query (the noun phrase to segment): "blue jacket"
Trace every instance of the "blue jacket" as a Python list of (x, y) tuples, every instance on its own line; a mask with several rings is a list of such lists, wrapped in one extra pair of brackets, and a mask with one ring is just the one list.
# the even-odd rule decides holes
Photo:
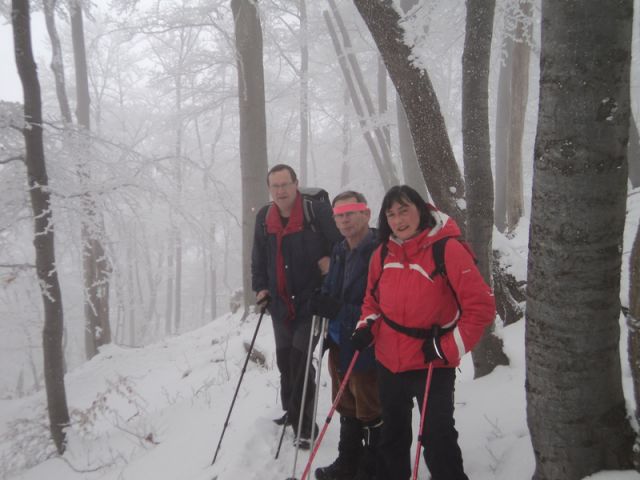
[[(351, 345), (350, 338), (360, 317), (362, 304), (366, 291), (370, 257), (379, 244), (375, 229), (370, 229), (369, 233), (353, 251), (349, 250), (346, 240), (335, 245), (332, 252), (329, 272), (324, 281), (322, 291), (331, 296), (341, 300), (343, 304), (337, 316), (329, 321), (329, 335), (333, 343), (339, 345), (340, 353), (340, 371), (345, 372), (352, 359), (354, 351)], [(375, 367), (374, 349), (370, 347), (360, 353), (361, 354), (353, 370), (367, 370)], [(344, 282), (347, 275), (347, 283)]]

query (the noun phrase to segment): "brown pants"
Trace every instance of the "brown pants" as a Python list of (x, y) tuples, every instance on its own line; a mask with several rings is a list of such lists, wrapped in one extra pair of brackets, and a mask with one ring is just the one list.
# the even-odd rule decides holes
[[(356, 418), (366, 425), (371, 422), (380, 418), (382, 412), (378, 392), (378, 386), (376, 370), (374, 366), (371, 370), (357, 371), (353, 370), (348, 381), (342, 396), (336, 408), (340, 415), (348, 417)], [(332, 399), (334, 402), (343, 379), (343, 375), (338, 372), (339, 362), (339, 347), (332, 345), (329, 349), (328, 367), (332, 382)]]

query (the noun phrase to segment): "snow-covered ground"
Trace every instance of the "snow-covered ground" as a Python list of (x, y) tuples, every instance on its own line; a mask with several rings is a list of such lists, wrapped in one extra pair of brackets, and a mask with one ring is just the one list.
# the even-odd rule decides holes
[[(0, 401), (0, 473), (2, 478), (29, 480), (148, 480), (231, 480), (300, 478), (308, 458), (308, 452), (299, 453), (295, 473), (291, 430), (287, 431), (279, 458), (274, 459), (281, 430), (270, 420), (281, 414), (272, 330), (269, 317), (264, 317), (255, 346), (266, 358), (265, 366), (249, 363), (215, 466), (211, 463), (246, 355), (243, 343), (249, 343), (257, 324), (257, 315), (251, 316), (242, 324), (240, 315), (226, 314), (198, 330), (142, 348), (130, 349), (114, 346), (104, 347), (96, 358), (66, 375), (67, 396), (73, 420), (68, 449), (63, 458), (52, 456), (53, 448), (48, 440), (44, 392), (22, 399)], [(466, 469), (472, 480), (515, 480), (532, 478), (534, 459), (526, 422), (524, 380), (524, 321), (499, 330), (511, 363), (509, 367), (501, 367), (485, 378), (473, 380), (471, 358), (465, 358), (459, 372), (456, 394), (456, 418)], [(629, 197), (630, 210), (625, 238), (622, 298), (628, 297), (628, 258), (640, 211), (640, 193)], [(513, 240), (496, 239), (496, 244), (511, 250), (514, 272), (520, 277), (525, 266), (527, 225), (523, 225)], [(335, 416), (320, 449), (314, 466), (325, 465), (334, 459), (337, 449), (337, 420)], [(627, 360), (625, 326), (622, 318), (621, 350), (624, 389), (630, 413), (634, 407), (631, 380)], [(323, 365), (318, 416), (321, 424), (330, 408), (328, 374)], [(591, 480), (640, 480), (640, 473), (628, 472), (598, 472)], [(426, 467), (421, 462), (419, 478), (428, 479)]]

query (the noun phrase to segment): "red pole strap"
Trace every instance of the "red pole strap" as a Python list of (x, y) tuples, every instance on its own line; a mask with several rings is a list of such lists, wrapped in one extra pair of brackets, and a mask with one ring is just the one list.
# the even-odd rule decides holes
[(334, 401), (325, 421), (325, 424), (319, 435), (316, 443), (313, 449), (306, 465), (301, 480), (305, 480), (306, 479), (313, 461), (334, 413), (346, 387), (348, 381), (360, 353), (359, 351), (355, 351), (349, 366), (343, 379)]
[(427, 378), (423, 401), (422, 403), (419, 433), (415, 459), (413, 472), (412, 479), (416, 480), (419, 466), (420, 456), (422, 444), (422, 439), (424, 422), (426, 415), (427, 402), (433, 371), (433, 362), (429, 363)]

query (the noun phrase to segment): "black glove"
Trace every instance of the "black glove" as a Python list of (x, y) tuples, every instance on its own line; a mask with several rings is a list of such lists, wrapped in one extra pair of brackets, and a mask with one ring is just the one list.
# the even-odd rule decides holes
[(271, 300), (271, 297), (268, 293), (264, 296), (256, 303), (258, 307), (262, 310), (266, 310), (266, 309), (269, 304)]
[(367, 324), (366, 326), (358, 328), (354, 331), (351, 337), (351, 343), (354, 349), (360, 352), (365, 349), (373, 342), (374, 338), (371, 329), (371, 325)]
[(313, 292), (309, 300), (309, 308), (312, 314), (325, 318), (332, 319), (336, 317), (342, 306), (342, 302), (339, 300), (329, 295), (322, 293), (318, 290)]
[(445, 365), (449, 363), (447, 359), (441, 346), (439, 331), (439, 327), (434, 327), (432, 331), (432, 335), (426, 338), (422, 346), (422, 350), (424, 355), (425, 363), (430, 363), (438, 359), (444, 361)]

